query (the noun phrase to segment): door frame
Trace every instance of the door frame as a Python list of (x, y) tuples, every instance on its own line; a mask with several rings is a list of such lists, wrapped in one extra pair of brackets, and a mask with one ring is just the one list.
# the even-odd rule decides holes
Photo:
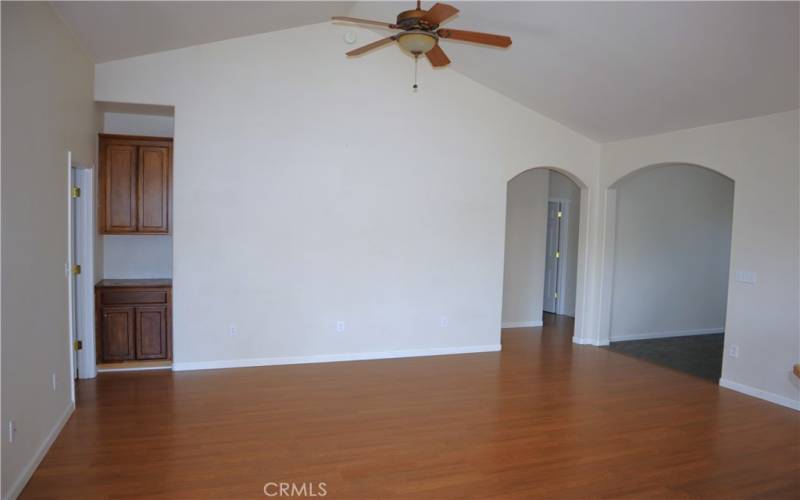
[[(558, 279), (556, 284), (559, 297), (556, 301), (556, 314), (561, 315), (566, 314), (563, 297), (563, 291), (565, 290), (567, 281), (567, 273), (570, 272), (566, 263), (569, 247), (569, 226), (571, 214), (571, 199), (553, 197), (548, 199), (548, 204), (552, 202), (561, 204), (562, 217), (560, 221), (558, 250), (560, 254), (557, 264)], [(577, 295), (573, 300), (577, 302)]]
[[(69, 260), (68, 269), (77, 264), (81, 266), (81, 273), (73, 280), (70, 272), (69, 282), (70, 288), (69, 310), (70, 314), (70, 352), (73, 353), (75, 339), (82, 341), (82, 349), (77, 352), (77, 356), (71, 353), (71, 377), (75, 374), (76, 367), (80, 379), (92, 378), (96, 377), (95, 342), (95, 323), (94, 286), (95, 282), (94, 249), (96, 229), (95, 222), (95, 175), (96, 169), (92, 166), (73, 164), (70, 157), (70, 170), (68, 191), (69, 207)], [(80, 188), (80, 197), (72, 198), (72, 186)], [(77, 366), (73, 365), (77, 358)]]

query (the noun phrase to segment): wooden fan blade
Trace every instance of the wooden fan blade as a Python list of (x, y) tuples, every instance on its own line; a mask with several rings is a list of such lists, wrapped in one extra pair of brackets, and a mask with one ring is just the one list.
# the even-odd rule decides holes
[(458, 9), (449, 5), (441, 3), (436, 3), (420, 20), (430, 25), (438, 25), (458, 13)]
[(347, 56), (352, 56), (359, 55), (379, 47), (395, 41), (395, 37), (391, 36), (371, 43), (363, 46), (359, 48), (353, 50), (346, 53)]
[(438, 29), (437, 34), (442, 38), (464, 41), (488, 45), (500, 47), (507, 47), (511, 45), (512, 41), (508, 36), (462, 30), (450, 29)]
[(378, 21), (369, 20), (342, 16), (334, 16), (331, 20), (338, 21), (350, 22), (354, 23), (372, 25), (379, 26), (391, 29), (400, 29), (394, 24)]
[(438, 44), (434, 46), (434, 48), (427, 52), (426, 56), (430, 62), (434, 67), (440, 67), (448, 65), (451, 61), (450, 60)]

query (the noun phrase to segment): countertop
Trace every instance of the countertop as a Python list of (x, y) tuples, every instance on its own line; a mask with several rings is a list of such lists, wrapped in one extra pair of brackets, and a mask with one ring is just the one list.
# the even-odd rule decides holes
[(105, 279), (96, 283), (95, 287), (99, 288), (126, 287), (172, 287), (172, 279), (166, 278), (164, 279)]

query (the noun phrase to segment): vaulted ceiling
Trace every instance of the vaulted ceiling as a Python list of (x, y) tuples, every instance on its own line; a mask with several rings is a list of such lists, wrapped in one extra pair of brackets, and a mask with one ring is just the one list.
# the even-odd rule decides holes
[[(450, 2), (462, 11), (447, 26), (511, 35), (515, 43), (508, 49), (496, 49), (443, 40), (442, 45), (453, 62), (450, 68), (597, 141), (611, 141), (790, 110), (800, 107), (800, 3), (790, 2)], [(348, 15), (392, 22), (399, 11), (413, 8), (413, 1), (403, 2), (54, 2), (54, 8), (94, 59), (101, 62), (325, 21), (334, 15)], [(379, 32), (353, 26), (353, 30), (364, 44), (380, 37)], [(399, 50), (396, 46), (379, 50)]]

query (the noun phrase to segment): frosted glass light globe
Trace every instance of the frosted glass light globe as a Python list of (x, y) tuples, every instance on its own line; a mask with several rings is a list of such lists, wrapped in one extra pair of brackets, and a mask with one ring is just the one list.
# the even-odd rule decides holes
[(437, 41), (435, 36), (426, 32), (409, 32), (399, 34), (397, 40), (400, 46), (405, 50), (416, 55), (425, 54), (435, 47)]

